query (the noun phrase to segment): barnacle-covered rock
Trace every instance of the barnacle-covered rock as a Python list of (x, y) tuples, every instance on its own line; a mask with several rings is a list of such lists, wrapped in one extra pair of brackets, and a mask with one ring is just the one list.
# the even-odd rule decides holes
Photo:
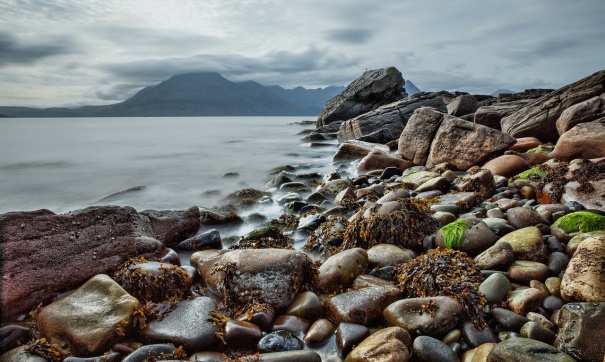
[(345, 250), (357, 247), (368, 249), (377, 244), (391, 244), (406, 247), (420, 247), (424, 238), (437, 230), (440, 226), (438, 221), (432, 217), (427, 202), (419, 199), (401, 199), (402, 206), (400, 210), (394, 211), (387, 214), (382, 214), (369, 210), (369, 217), (358, 218), (348, 224), (345, 230), (344, 239), (341, 250)]
[(282, 234), (278, 227), (270, 225), (267, 225), (253, 230), (236, 243), (229, 248), (232, 249), (262, 249), (266, 248), (289, 249), (293, 249), (290, 243), (290, 238)]
[(482, 309), (486, 302), (485, 298), (477, 290), (483, 279), (478, 268), (476, 268), (472, 259), (462, 252), (449, 249), (435, 249), (406, 263), (396, 266), (395, 271), (397, 279), (404, 298), (447, 296), (456, 300), (463, 306), (463, 318), (471, 320), (477, 326), (485, 326)]

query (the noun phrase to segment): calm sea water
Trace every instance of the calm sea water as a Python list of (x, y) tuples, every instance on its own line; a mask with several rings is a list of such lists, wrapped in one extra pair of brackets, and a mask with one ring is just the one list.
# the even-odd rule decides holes
[[(45, 208), (60, 213), (93, 205), (113, 205), (132, 206), (138, 210), (151, 209), (181, 209), (193, 205), (212, 208), (219, 199), (231, 192), (247, 187), (263, 189), (270, 169), (283, 165), (310, 165), (310, 171), (326, 171), (335, 148), (312, 148), (300, 142), (300, 131), (314, 127), (291, 123), (314, 119), (307, 117), (181, 117), (177, 118), (77, 118), (55, 119), (0, 119), (0, 213)], [(228, 173), (239, 173), (234, 177), (223, 177)], [(134, 188), (128, 192), (119, 192)]]

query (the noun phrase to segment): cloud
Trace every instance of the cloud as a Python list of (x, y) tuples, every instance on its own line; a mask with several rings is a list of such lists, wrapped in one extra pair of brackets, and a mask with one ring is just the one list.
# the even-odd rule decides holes
[(373, 31), (366, 29), (335, 29), (327, 32), (327, 39), (335, 41), (341, 43), (353, 45), (358, 45), (366, 43), (373, 38)]
[(28, 40), (23, 40), (5, 32), (0, 32), (0, 67), (12, 64), (33, 64), (44, 58), (59, 55), (67, 54), (73, 52), (73, 47), (70, 39), (53, 37), (44, 41), (36, 40), (37, 41)]

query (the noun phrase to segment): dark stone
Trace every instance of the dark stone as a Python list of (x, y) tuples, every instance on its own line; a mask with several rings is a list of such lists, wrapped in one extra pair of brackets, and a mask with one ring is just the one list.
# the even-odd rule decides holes
[(494, 319), (500, 326), (506, 330), (518, 332), (524, 324), (530, 321), (529, 319), (525, 317), (515, 313), (507, 309), (501, 308), (494, 308), (491, 312), (491, 314)]
[(181, 242), (177, 245), (177, 248), (183, 250), (197, 250), (218, 249), (222, 249), (222, 242), (220, 232), (215, 229), (207, 231), (193, 237), (185, 240)]
[(153, 357), (160, 359), (166, 359), (162, 356), (168, 356), (172, 355), (176, 348), (171, 345), (167, 344), (153, 344), (149, 345), (146, 345), (136, 350), (132, 353), (125, 357), (121, 362), (143, 362)]
[(466, 320), (461, 323), (460, 327), (462, 335), (467, 344), (472, 348), (478, 347), (482, 344), (487, 343), (496, 343), (499, 341), (496, 334), (489, 325), (486, 326), (482, 329), (477, 328), (472, 322)]
[(244, 347), (253, 346), (262, 338), (262, 333), (259, 327), (252, 323), (244, 321), (229, 319), (225, 324), (223, 335), (226, 343), (230, 346)]
[(25, 327), (18, 325), (6, 325), (0, 329), (0, 355), (25, 343), (29, 341), (30, 337), (30, 328)]
[(292, 315), (281, 315), (275, 319), (273, 325), (271, 329), (273, 331), (279, 331), (281, 330), (289, 332), (297, 336), (304, 336), (310, 326), (310, 322), (308, 320)]
[(321, 357), (318, 353), (313, 351), (306, 350), (304, 351), (288, 351), (268, 353), (260, 353), (260, 360), (264, 362), (320, 362), (322, 361)]
[(320, 315), (323, 310), (322, 300), (315, 293), (308, 291), (306, 291), (299, 294), (295, 299), (289, 306), (284, 314), (297, 316), (297, 317), (312, 321), (317, 319)]
[(285, 331), (274, 331), (266, 335), (258, 342), (257, 346), (257, 350), (262, 353), (271, 352), (291, 351), (296, 350), (302, 350), (304, 346), (304, 343), (289, 332)]
[(181, 262), (177, 252), (170, 248), (165, 248), (161, 253), (159, 257), (161, 262), (168, 263), (179, 266), (181, 266)]
[(441, 341), (435, 338), (428, 336), (419, 336), (414, 341), (412, 346), (413, 356), (413, 360), (419, 362), (458, 362), (459, 360), (458, 356), (454, 352), (454, 351)]
[(403, 172), (402, 170), (396, 167), (389, 167), (385, 168), (380, 176), (380, 180), (381, 178), (382, 180), (391, 178), (393, 176), (401, 176)]
[(508, 362), (512, 361), (519, 362), (574, 362), (575, 360), (565, 353), (552, 346), (542, 342), (526, 338), (509, 338), (495, 345), (487, 357), (487, 362)]
[(336, 345), (339, 353), (341, 357), (346, 357), (351, 351), (355, 345), (357, 345), (367, 337), (369, 336), (369, 331), (367, 327), (358, 324), (346, 323), (340, 323), (336, 330)]
[(308, 205), (308, 202), (304, 201), (291, 201), (293, 202), (288, 202), (284, 204), (284, 208), (287, 212), (292, 213), (297, 213), (304, 207)]
[(81, 358), (79, 357), (73, 357), (73, 356), (63, 359), (63, 362), (116, 362), (120, 360), (121, 359), (121, 355), (117, 352), (113, 352), (102, 356), (94, 357)]
[(545, 310), (550, 313), (554, 313), (553, 312), (562, 308), (564, 304), (564, 301), (560, 298), (556, 296), (552, 295), (548, 295), (544, 300), (542, 305)]
[(569, 263), (570, 259), (568, 255), (563, 252), (557, 251), (550, 254), (548, 261), (548, 268), (551, 274), (556, 276), (557, 275), (566, 268)]
[(297, 228), (299, 230), (303, 230), (312, 231), (319, 227), (325, 220), (326, 222), (326, 216), (322, 214), (313, 214), (301, 218), (299, 221)]
[(275, 318), (275, 310), (270, 304), (264, 303), (262, 304), (256, 304), (252, 307), (248, 306), (244, 309), (238, 319), (244, 321), (248, 321), (260, 327), (264, 331), (268, 331), (271, 327)]
[(567, 303), (560, 311), (556, 323), (560, 328), (553, 346), (577, 359), (583, 361), (596, 361), (601, 362), (605, 353), (605, 318), (605, 303), (601, 302), (597, 303), (584, 302), (586, 303)]

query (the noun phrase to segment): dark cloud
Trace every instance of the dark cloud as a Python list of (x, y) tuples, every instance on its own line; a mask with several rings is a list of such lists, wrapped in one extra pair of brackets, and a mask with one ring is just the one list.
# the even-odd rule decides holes
[(577, 49), (586, 46), (587, 40), (585, 39), (567, 38), (552, 37), (528, 42), (520, 42), (519, 44), (503, 50), (500, 54), (504, 57), (519, 63), (526, 64), (534, 62), (541, 59), (546, 59), (560, 55)]
[(12, 64), (31, 64), (47, 57), (71, 53), (73, 51), (71, 43), (68, 39), (54, 39), (51, 41), (25, 41), (10, 34), (5, 32), (0, 32), (0, 67)]
[(131, 83), (127, 84), (120, 84), (114, 85), (102, 90), (97, 90), (93, 96), (103, 101), (122, 101), (131, 97), (147, 85), (148, 84), (142, 84)]
[(373, 31), (366, 29), (335, 29), (327, 32), (327, 39), (342, 43), (354, 45), (358, 45), (366, 43), (373, 38)]

